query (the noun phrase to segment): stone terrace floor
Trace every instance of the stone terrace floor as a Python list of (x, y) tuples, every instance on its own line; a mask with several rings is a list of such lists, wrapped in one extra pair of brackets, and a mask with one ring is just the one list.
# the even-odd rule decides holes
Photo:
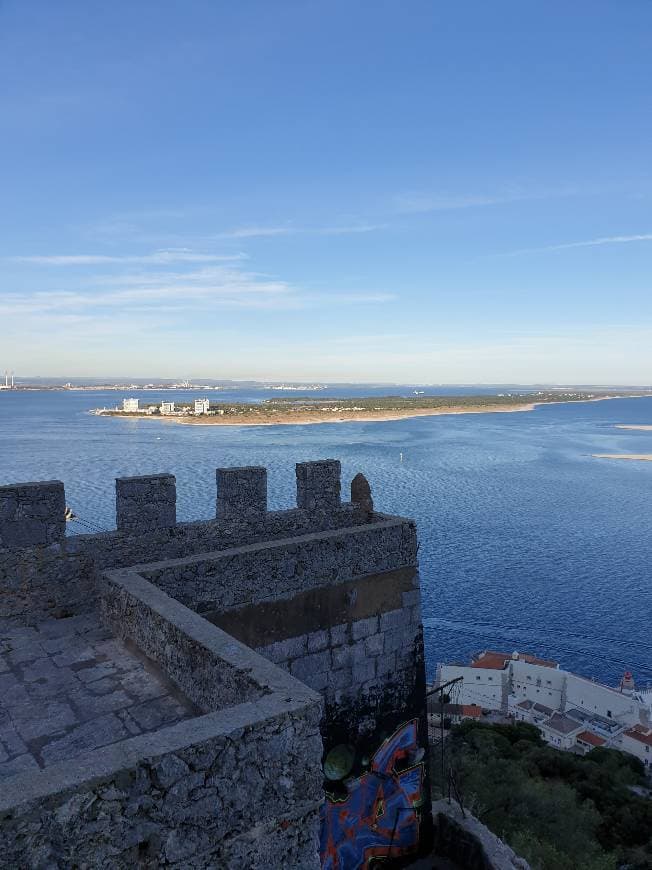
[(11, 627), (0, 619), (0, 779), (19, 773), (42, 768), (74, 757), (85, 751), (121, 741), (132, 736), (152, 731), (197, 714), (196, 710), (147, 658), (129, 649), (101, 625), (96, 615), (85, 615), (45, 621), (34, 627)]

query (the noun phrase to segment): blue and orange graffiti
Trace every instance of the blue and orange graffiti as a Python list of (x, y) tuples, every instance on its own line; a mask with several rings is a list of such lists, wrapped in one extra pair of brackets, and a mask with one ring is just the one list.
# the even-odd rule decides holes
[(409, 763), (418, 756), (418, 720), (414, 719), (402, 726), (378, 748), (371, 761), (370, 770), (353, 781), (346, 783), (347, 795), (343, 800), (328, 794), (322, 808), (320, 853), (323, 870), (367, 870), (375, 859), (379, 860), (405, 855), (415, 851), (419, 841), (419, 811), (423, 798), (424, 762)]

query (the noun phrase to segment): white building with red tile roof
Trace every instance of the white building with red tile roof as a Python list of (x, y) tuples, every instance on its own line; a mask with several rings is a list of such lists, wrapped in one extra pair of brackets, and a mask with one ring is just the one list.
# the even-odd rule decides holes
[[(480, 705), (484, 710), (499, 712), (514, 719), (537, 725), (543, 731), (543, 724), (557, 714), (565, 715), (573, 724), (568, 726), (572, 738), (554, 731), (555, 719), (543, 736), (553, 745), (563, 748), (574, 746), (577, 735), (587, 732), (599, 738), (594, 744), (618, 748), (631, 752), (649, 763), (652, 756), (650, 745), (640, 738), (640, 727), (647, 733), (652, 723), (652, 693), (636, 691), (632, 674), (627, 671), (618, 688), (611, 687), (561, 669), (557, 663), (528, 653), (506, 653), (493, 650), (487, 650), (472, 656), (470, 664), (439, 664), (437, 671), (436, 685), (460, 678), (457, 694), (459, 703)], [(585, 741), (578, 748), (588, 752), (592, 743)]]
[(595, 748), (603, 747), (607, 743), (606, 739), (587, 730), (585, 730), (577, 735), (576, 740), (577, 746), (585, 752), (588, 752)]

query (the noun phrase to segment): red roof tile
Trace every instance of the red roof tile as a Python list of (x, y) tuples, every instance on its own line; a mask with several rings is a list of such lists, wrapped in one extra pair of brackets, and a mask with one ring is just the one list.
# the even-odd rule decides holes
[(604, 745), (607, 741), (605, 739), (588, 731), (583, 731), (577, 735), (577, 740), (582, 742), (587, 743), (595, 747), (599, 747)]
[(625, 731), (625, 735), (642, 743), (649, 746), (652, 746), (652, 729), (646, 729), (639, 725), (637, 725), (632, 728)]
[(476, 718), (482, 716), (482, 708), (477, 705), (462, 705), (462, 715), (466, 717), (471, 717)]
[[(500, 670), (504, 669), (509, 661), (514, 660), (511, 653), (506, 653), (490, 650), (486, 650), (473, 657), (471, 663), (471, 667), (489, 669)], [(519, 653), (518, 660), (530, 664), (554, 668), (557, 668), (557, 662), (541, 659), (528, 653)]]

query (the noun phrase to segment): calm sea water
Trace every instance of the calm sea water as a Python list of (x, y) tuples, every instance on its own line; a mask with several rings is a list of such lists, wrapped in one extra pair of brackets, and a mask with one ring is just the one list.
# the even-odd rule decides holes
[[(652, 463), (593, 459), (591, 453), (652, 453), (652, 433), (614, 429), (616, 423), (652, 424), (652, 398), (608, 400), (594, 403), (549, 405), (532, 412), (426, 417), (391, 422), (262, 427), (191, 427), (156, 421), (95, 418), (88, 409), (115, 404), (123, 394), (100, 392), (0, 392), (0, 483), (56, 478), (65, 481), (67, 502), (81, 518), (107, 530), (114, 527), (114, 477), (172, 471), (177, 478), (180, 520), (214, 516), (216, 466), (265, 465), (268, 469), (271, 508), (291, 507), (294, 499), (294, 462), (333, 457), (342, 461), (345, 485), (360, 470), (369, 478), (378, 510), (414, 517), (418, 524), (428, 667), (431, 676), (438, 661), (465, 660), (471, 652), (486, 647), (527, 650), (559, 660), (563, 666), (612, 684), (629, 668), (641, 684), (652, 680)], [(281, 395), (229, 391), (212, 396), (242, 400)], [(339, 395), (369, 394), (369, 388), (338, 391)], [(176, 399), (195, 395), (178, 391)]]

